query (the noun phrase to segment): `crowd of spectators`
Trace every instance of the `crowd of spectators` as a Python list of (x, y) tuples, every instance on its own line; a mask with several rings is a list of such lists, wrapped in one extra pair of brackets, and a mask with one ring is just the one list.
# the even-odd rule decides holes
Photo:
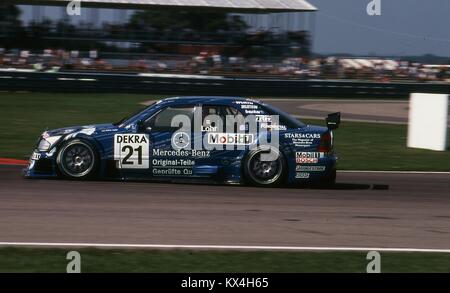
[[(188, 74), (288, 78), (309, 79), (344, 79), (373, 80), (387, 82), (394, 80), (421, 81), (446, 81), (450, 79), (448, 65), (433, 65), (395, 59), (317, 56), (311, 54), (311, 38), (308, 31), (290, 31), (249, 27), (240, 15), (230, 14), (224, 11), (213, 11), (206, 13), (191, 9), (135, 11), (126, 22), (106, 22), (99, 24), (95, 16), (100, 11), (92, 10), (91, 22), (81, 22), (75, 25), (65, 17), (59, 19), (37, 18), (24, 25), (20, 20), (20, 10), (17, 6), (9, 5), (0, 12), (0, 68), (45, 71), (92, 71)], [(2, 49), (1, 47), (27, 49)]]
[(26, 50), (5, 50), (0, 48), (0, 69), (8, 68), (44, 71), (92, 71), (185, 74), (263, 77), (310, 79), (345, 79), (372, 80), (386, 82), (394, 80), (417, 81), (450, 81), (450, 65), (435, 65), (423, 64), (406, 61), (389, 59), (334, 57), (297, 58), (289, 57), (278, 60), (259, 58), (246, 58), (239, 56), (225, 56), (215, 52), (203, 51), (195, 55), (123, 54), (101, 53), (96, 50), (84, 52), (47, 49), (42, 52), (34, 52)]

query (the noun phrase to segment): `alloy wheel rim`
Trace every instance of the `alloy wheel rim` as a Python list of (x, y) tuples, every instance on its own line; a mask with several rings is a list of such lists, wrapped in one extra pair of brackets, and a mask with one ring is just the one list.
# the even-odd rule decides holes
[(71, 176), (76, 177), (81, 177), (86, 175), (92, 170), (94, 162), (94, 155), (90, 147), (83, 144), (73, 144), (75, 145), (70, 145), (65, 149), (63, 151), (62, 162), (62, 166), (65, 172)]
[(276, 160), (272, 161), (262, 161), (261, 158), (262, 152), (259, 152), (251, 157), (248, 164), (250, 176), (251, 176), (253, 180), (259, 184), (270, 184), (276, 181), (280, 178), (282, 171), (282, 165), (280, 155)]

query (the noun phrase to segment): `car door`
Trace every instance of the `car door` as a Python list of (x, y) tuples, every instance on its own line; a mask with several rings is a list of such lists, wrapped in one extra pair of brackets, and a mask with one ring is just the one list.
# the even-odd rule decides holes
[(204, 143), (208, 147), (204, 148), (208, 150), (207, 157), (198, 159), (198, 173), (201, 173), (206, 176), (219, 175), (224, 172), (228, 172), (224, 169), (231, 167), (239, 158), (243, 152), (242, 147), (247, 147), (241, 145), (241, 150), (237, 148), (237, 144), (227, 139), (228, 137), (233, 138), (234, 135), (245, 130), (245, 124), (239, 125), (235, 123), (228, 125), (231, 122), (226, 118), (236, 118), (240, 116), (241, 120), (244, 121), (244, 116), (236, 108), (226, 105), (203, 104), (201, 107), (202, 113), (201, 135)]
[[(144, 123), (144, 129), (149, 135), (150, 140), (149, 151), (149, 165), (148, 176), (162, 179), (166, 178), (187, 177), (193, 175), (193, 170), (196, 162), (192, 160), (192, 153), (190, 149), (192, 141), (192, 123), (196, 105), (176, 105), (166, 107), (148, 119)], [(173, 124), (180, 116), (182, 122)]]

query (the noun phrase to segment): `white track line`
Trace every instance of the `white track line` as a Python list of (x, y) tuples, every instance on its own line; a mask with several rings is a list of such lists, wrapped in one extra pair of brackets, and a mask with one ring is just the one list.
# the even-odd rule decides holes
[(375, 251), (398, 252), (423, 252), (446, 253), (450, 253), (450, 249), (430, 249), (406, 248), (358, 247), (327, 247), (277, 246), (250, 246), (216, 245), (175, 245), (153, 244), (115, 244), (93, 243), (63, 243), (29, 242), (0, 242), (0, 246), (13, 246), (36, 247), (86, 247), (109, 248), (143, 248), (166, 249), (199, 249), (222, 250), (263, 250), (268, 251), (272, 250), (287, 251)]

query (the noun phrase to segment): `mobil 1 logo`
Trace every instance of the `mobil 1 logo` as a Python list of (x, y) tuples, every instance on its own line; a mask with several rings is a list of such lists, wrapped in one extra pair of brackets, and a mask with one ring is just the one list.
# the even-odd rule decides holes
[(114, 158), (117, 162), (117, 168), (122, 169), (149, 169), (149, 138), (147, 134), (116, 134), (114, 137)]

